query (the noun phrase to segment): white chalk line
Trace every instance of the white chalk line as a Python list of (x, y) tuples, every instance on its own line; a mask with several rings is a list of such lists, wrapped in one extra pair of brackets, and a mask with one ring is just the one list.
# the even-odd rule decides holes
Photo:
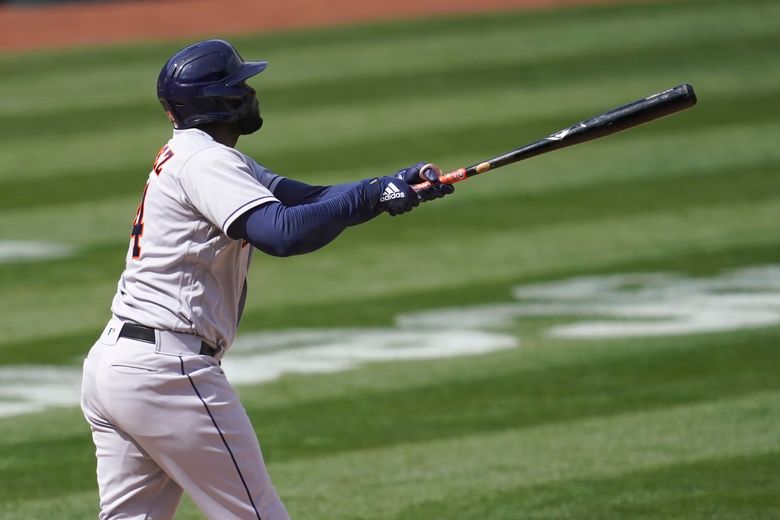
[(41, 260), (66, 257), (72, 255), (74, 251), (73, 247), (66, 245), (46, 242), (28, 241), (11, 241), (5, 240), (0, 242), (0, 263), (6, 263), (24, 260)]
[[(239, 336), (223, 361), (224, 370), (233, 384), (257, 384), (275, 380), (285, 374), (330, 373), (353, 369), (370, 362), (431, 359), (482, 354), (520, 346), (518, 336), (506, 330), (520, 320), (536, 317), (573, 318), (570, 323), (551, 326), (544, 333), (554, 337), (580, 340), (722, 332), (780, 324), (780, 265), (768, 265), (727, 271), (710, 278), (692, 278), (668, 273), (643, 273), (582, 277), (516, 287), (512, 292), (516, 302), (442, 309), (399, 315), (395, 327), (377, 328), (307, 329), (252, 333)], [(78, 405), (81, 371), (78, 367), (0, 366), (0, 417), (40, 411), (56, 406)]]

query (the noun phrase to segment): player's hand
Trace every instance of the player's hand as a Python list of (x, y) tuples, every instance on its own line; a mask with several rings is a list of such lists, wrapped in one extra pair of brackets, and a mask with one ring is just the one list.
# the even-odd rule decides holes
[(375, 202), (377, 210), (387, 212), (392, 216), (398, 215), (410, 211), (420, 203), (420, 198), (407, 182), (394, 176), (386, 176), (370, 180), (368, 186), (372, 197)]
[(442, 174), (440, 167), (432, 163), (421, 162), (398, 171), (394, 176), (400, 179), (411, 185), (419, 184), (428, 181), (430, 186), (417, 192), (419, 197), (422, 201), (427, 201), (443, 197), (454, 192), (454, 186), (450, 184), (444, 184), (439, 181), (439, 178)]

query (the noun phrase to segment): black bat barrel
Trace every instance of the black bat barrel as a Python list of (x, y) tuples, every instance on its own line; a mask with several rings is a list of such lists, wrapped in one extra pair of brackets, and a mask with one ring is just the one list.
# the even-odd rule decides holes
[(469, 177), (496, 168), (558, 149), (595, 139), (683, 110), (696, 104), (697, 97), (691, 84), (683, 84), (608, 111), (561, 130), (547, 137), (487, 161), (465, 168), (465, 176)]

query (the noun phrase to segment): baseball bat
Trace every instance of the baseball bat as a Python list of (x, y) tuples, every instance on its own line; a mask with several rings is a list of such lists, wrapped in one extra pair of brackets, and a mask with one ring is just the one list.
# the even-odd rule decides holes
[[(450, 184), (462, 181), (470, 177), (536, 156), (576, 144), (597, 139), (688, 108), (696, 104), (697, 98), (692, 85), (682, 84), (677, 86), (610, 110), (570, 126), (541, 139), (488, 160), (447, 173), (439, 177), (440, 182)], [(416, 192), (431, 186), (429, 182), (413, 185)]]

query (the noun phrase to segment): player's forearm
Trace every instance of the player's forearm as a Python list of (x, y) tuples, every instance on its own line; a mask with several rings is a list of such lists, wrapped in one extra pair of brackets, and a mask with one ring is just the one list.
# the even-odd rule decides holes
[(274, 256), (288, 256), (312, 252), (328, 244), (349, 226), (359, 221), (374, 217), (376, 213), (359, 182), (340, 194), (315, 203), (287, 206), (280, 203), (268, 203), (253, 209), (235, 221), (230, 230), (230, 237), (246, 239), (255, 247)]
[[(327, 186), (311, 185), (293, 179), (283, 178), (274, 190), (274, 196), (278, 199), (286, 206), (297, 206), (303, 204), (310, 204), (327, 200), (341, 195), (359, 187), (364, 181), (360, 181)], [(376, 217), (380, 212), (364, 211), (352, 220), (348, 225), (357, 225)]]
[(278, 184), (274, 190), (274, 196), (278, 199), (286, 206), (295, 206), (301, 204), (308, 204), (322, 201), (339, 195), (359, 185), (361, 181), (327, 186), (311, 185), (293, 179), (283, 178)]

